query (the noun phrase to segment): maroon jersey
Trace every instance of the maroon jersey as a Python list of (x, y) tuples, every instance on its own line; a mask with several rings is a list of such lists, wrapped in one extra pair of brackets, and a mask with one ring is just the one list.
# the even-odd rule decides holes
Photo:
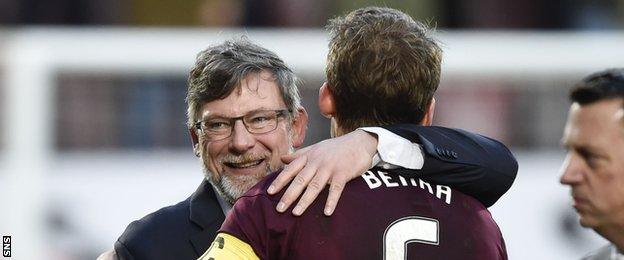
[[(283, 193), (272, 196), (265, 192), (277, 174), (272, 174), (259, 183), (238, 200), (222, 225), (221, 232), (230, 234), (249, 244), (261, 259), (472, 259), (507, 259), (505, 246), (500, 230), (485, 207), (473, 198), (441, 185), (430, 184), (413, 177), (402, 177), (374, 167), (346, 186), (335, 212), (330, 218), (323, 215), (325, 199), (317, 199), (302, 216), (296, 217), (289, 213), (279, 214), (275, 209)], [(318, 198), (325, 198), (328, 192), (326, 188)]]

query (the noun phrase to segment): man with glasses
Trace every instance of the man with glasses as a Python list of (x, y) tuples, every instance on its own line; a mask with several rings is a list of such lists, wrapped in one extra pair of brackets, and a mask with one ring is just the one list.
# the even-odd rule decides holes
[[(187, 98), (188, 108), (188, 126), (195, 154), (199, 157), (206, 178), (191, 197), (175, 205), (166, 207), (130, 224), (115, 244), (115, 251), (108, 254), (121, 259), (196, 259), (207, 249), (233, 203), (269, 173), (279, 170), (283, 166), (282, 157), (292, 152), (303, 143), (307, 125), (307, 113), (301, 105), (293, 72), (273, 53), (246, 40), (231, 40), (209, 48), (199, 53), (195, 65), (189, 75)], [(392, 135), (387, 130), (380, 128), (368, 129), (377, 133), (369, 134), (359, 129), (340, 138), (320, 143), (312, 147), (316, 151), (324, 151), (323, 164), (315, 174), (295, 177), (294, 185), (323, 188), (326, 183), (310, 182), (316, 176), (329, 174), (332, 186), (340, 186), (369, 168), (373, 164), (394, 165), (414, 169), (423, 168), (423, 160), (430, 160), (432, 165), (459, 165), (451, 158), (442, 159), (430, 153), (437, 138), (444, 138), (444, 132), (433, 129), (426, 131), (401, 126), (387, 127), (413, 141), (426, 143), (427, 149), (422, 149), (420, 145)], [(460, 166), (472, 169), (467, 174), (438, 176), (437, 168), (421, 172), (426, 175), (460, 185), (488, 206), (494, 203), (510, 186), (513, 180), (490, 168), (487, 160), (479, 160), (467, 166), (462, 162)], [(297, 165), (291, 165), (287, 172), (294, 173), (307, 165), (299, 160)], [(403, 150), (399, 156), (389, 155), (381, 146), (390, 146), (392, 151)], [(479, 147), (484, 144), (464, 139), (466, 147)], [(503, 145), (496, 143), (495, 151), (508, 151)], [(503, 158), (503, 162), (516, 163), (511, 155)], [(479, 154), (493, 152), (485, 149), (475, 152)], [(345, 163), (345, 158), (359, 158)], [(376, 153), (380, 159), (372, 160)], [(287, 206), (282, 206), (279, 211), (284, 211)], [(338, 202), (336, 198), (329, 207)], [(314, 156), (310, 156), (310, 162), (314, 161)]]
[[(319, 90), (319, 109), (323, 115), (331, 118), (331, 132), (338, 140), (359, 127), (374, 125), (405, 124), (403, 129), (423, 146), (426, 156), (418, 172), (395, 167), (376, 167), (360, 171), (361, 176), (348, 183), (332, 217), (326, 217), (328, 212), (321, 201), (299, 202), (293, 211), (300, 217), (275, 212), (284, 199), (268, 193), (272, 182), (280, 177), (275, 173), (262, 180), (238, 200), (228, 215), (211, 247), (200, 259), (204, 260), (241, 259), (500, 259), (508, 259), (501, 232), (486, 208), (494, 202), (478, 202), (479, 192), (473, 192), (470, 197), (444, 184), (455, 178), (454, 188), (481, 178), (485, 167), (500, 179), (483, 184), (483, 188), (499, 189), (502, 183), (506, 190), (516, 176), (517, 166), (512, 154), (497, 141), (461, 130), (438, 127), (431, 127), (435, 103), (433, 96), (438, 86), (441, 67), (441, 50), (424, 25), (399, 11), (387, 8), (368, 7), (356, 10), (345, 16), (332, 20), (328, 26), (331, 34), (326, 72), (328, 81)], [(309, 149), (295, 154), (296, 159), (290, 164), (301, 164), (300, 158), (315, 156)], [(329, 196), (335, 186), (333, 180), (329, 187), (321, 186), (321, 197)], [(344, 160), (343, 165), (357, 169), (352, 163), (367, 157)], [(297, 207), (305, 208), (309, 209), (303, 214)]]

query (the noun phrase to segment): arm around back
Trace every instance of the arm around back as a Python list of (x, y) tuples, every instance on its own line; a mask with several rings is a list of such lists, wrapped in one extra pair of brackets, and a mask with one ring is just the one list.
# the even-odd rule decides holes
[(402, 169), (398, 171), (404, 174), (417, 174), (422, 179), (439, 184), (448, 185), (479, 200), (487, 207), (491, 206), (505, 193), (509, 190), (517, 174), (518, 166), (516, 159), (508, 148), (500, 142), (490, 138), (463, 130), (436, 126), (424, 126), (409, 124), (391, 125), (382, 127), (413, 142), (421, 144), (425, 153), (424, 167), (420, 170), (414, 170)]

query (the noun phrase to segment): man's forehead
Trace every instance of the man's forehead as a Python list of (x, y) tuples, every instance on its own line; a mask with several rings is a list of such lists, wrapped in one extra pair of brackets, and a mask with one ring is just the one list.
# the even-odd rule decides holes
[(624, 141), (624, 110), (618, 100), (606, 100), (596, 102), (591, 104), (581, 105), (575, 102), (571, 105), (569, 114), (564, 131), (562, 142), (565, 146), (580, 146), (595, 147), (603, 141), (614, 138), (622, 138)]
[(277, 110), (272, 107), (270, 107), (260, 106), (260, 107), (245, 112), (241, 114), (242, 113), (237, 113), (237, 111), (231, 110), (215, 110), (207, 109), (203, 110), (201, 116), (202, 118), (219, 117), (235, 117), (242, 116), (265, 110)]
[(623, 134), (624, 132), (624, 106), (622, 106), (614, 115), (614, 120), (615, 120), (621, 123)]
[(620, 124), (624, 115), (621, 99), (609, 99), (607, 100), (599, 101), (592, 103), (582, 105), (576, 102), (571, 105), (570, 110), (570, 116), (567, 120), (572, 120), (573, 123), (593, 122), (597, 124), (609, 124), (614, 123), (614, 125)]
[(262, 83), (260, 84), (249, 88), (249, 85), (244, 84), (237, 88), (241, 90), (236, 90), (231, 93), (226, 98), (205, 102), (200, 109), (200, 116), (204, 117), (212, 115), (229, 116), (240, 116), (258, 110), (271, 110), (284, 109), (286, 106), (282, 96), (278, 88), (273, 84)]

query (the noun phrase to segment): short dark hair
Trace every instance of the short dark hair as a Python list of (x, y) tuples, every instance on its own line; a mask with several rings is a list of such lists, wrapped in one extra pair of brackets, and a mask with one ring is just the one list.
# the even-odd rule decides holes
[(329, 51), (326, 70), (327, 82), (336, 106), (336, 118), (342, 130), (349, 131), (361, 126), (372, 125), (383, 125), (397, 123), (420, 123), (425, 114), (439, 83), (441, 67), (442, 51), (430, 34), (430, 29), (425, 25), (414, 20), (406, 14), (395, 9), (378, 7), (365, 7), (353, 11), (345, 16), (332, 19), (326, 27), (330, 32)]
[(573, 88), (570, 93), (570, 100), (581, 105), (591, 104), (598, 101), (617, 98), (621, 98), (624, 99), (624, 68), (614, 68), (594, 73), (586, 77)]
[(297, 84), (298, 80), (291, 69), (273, 52), (249, 41), (245, 36), (235, 39), (226, 41), (221, 44), (208, 47), (197, 55), (196, 62), (189, 74), (186, 100), (187, 104), (187, 124), (190, 129), (198, 119), (200, 107), (207, 102), (225, 98), (231, 94), (245, 77), (251, 73), (259, 73), (263, 71), (271, 72), (273, 78), (278, 86), (284, 102), (290, 111), (296, 111), (301, 105)]

